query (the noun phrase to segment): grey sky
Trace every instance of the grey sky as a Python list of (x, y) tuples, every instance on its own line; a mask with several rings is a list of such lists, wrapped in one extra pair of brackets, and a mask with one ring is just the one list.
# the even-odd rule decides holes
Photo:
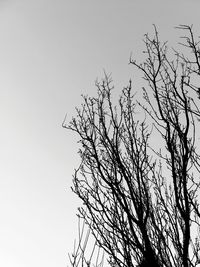
[(70, 189), (72, 175), (78, 161), (76, 140), (73, 135), (60, 127), (66, 111), (69, 119), (74, 113), (74, 107), (80, 104), (81, 100), (80, 93), (95, 94), (94, 82), (97, 77), (101, 78), (104, 69), (112, 73), (117, 92), (127, 84), (129, 78), (134, 76), (134, 69), (127, 64), (131, 51), (138, 59), (142, 49), (142, 38), (144, 33), (151, 32), (153, 22), (157, 25), (162, 39), (169, 40), (173, 45), (178, 39), (179, 33), (172, 28), (180, 24), (194, 24), (195, 31), (200, 33), (199, 20), (200, 3), (196, 0), (100, 0), (26, 0), (5, 0), (0, 2), (0, 119), (1, 123), (0, 140), (0, 165), (0, 265), (6, 267), (45, 267), (64, 267), (67, 263), (67, 253), (71, 250), (76, 232), (76, 208), (78, 201)]

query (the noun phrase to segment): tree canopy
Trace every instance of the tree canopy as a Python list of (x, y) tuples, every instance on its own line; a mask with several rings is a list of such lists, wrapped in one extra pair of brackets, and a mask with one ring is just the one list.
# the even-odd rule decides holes
[[(200, 152), (199, 148), (200, 126), (200, 55), (199, 39), (193, 32), (192, 26), (180, 25), (178, 29), (184, 33), (180, 43), (181, 51), (169, 50), (166, 42), (161, 42), (155, 26), (153, 37), (146, 34), (144, 38), (145, 50), (143, 51), (145, 58), (143, 62), (139, 63), (131, 57), (129, 64), (140, 71), (144, 80), (144, 88), (135, 88), (134, 81), (130, 80), (127, 86), (123, 88), (116, 105), (113, 100), (114, 86), (110, 75), (105, 75), (101, 82), (96, 81), (97, 97), (83, 96), (83, 102), (81, 107), (76, 109), (76, 116), (68, 123), (64, 122), (62, 126), (75, 132), (79, 138), (80, 149), (79, 153), (81, 161), (73, 176), (73, 191), (82, 200), (83, 206), (78, 209), (79, 220), (83, 222), (83, 226), (79, 225), (79, 237), (78, 242), (70, 258), (70, 263), (73, 267), (84, 266), (112, 266), (129, 267), (136, 266), (195, 267), (200, 261)], [(136, 92), (142, 90), (143, 98), (139, 99)], [(94, 243), (89, 241), (90, 235)]]

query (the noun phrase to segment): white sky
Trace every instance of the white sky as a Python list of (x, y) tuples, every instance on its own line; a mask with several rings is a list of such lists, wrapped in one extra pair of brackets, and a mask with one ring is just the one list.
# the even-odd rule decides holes
[(199, 16), (200, 4), (199, 0), (60, 0), (0, 0), (0, 7), (0, 154), (0, 266), (7, 267), (62, 267), (67, 266), (68, 260), (67, 252), (72, 251), (74, 238), (77, 231), (76, 208), (78, 201), (70, 189), (73, 170), (77, 167), (78, 161), (76, 140), (72, 134), (61, 128), (61, 124), (66, 112), (69, 119), (74, 113), (74, 107), (81, 103), (81, 93), (95, 94), (95, 89), (93, 85), (96, 78), (103, 76), (103, 69), (113, 73), (113, 78), (117, 87), (117, 92), (128, 83), (128, 79), (135, 75), (132, 67), (127, 64), (131, 51), (138, 58), (142, 48), (142, 38), (144, 33), (152, 31), (152, 23), (157, 24), (161, 37), (165, 40), (169, 39), (172, 43), (178, 40), (179, 33), (172, 28), (180, 24), (194, 24), (195, 30), (200, 33), (200, 20)]

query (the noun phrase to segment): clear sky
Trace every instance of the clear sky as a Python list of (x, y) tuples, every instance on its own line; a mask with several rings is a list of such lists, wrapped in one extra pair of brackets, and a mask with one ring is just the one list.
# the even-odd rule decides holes
[(97, 77), (101, 78), (104, 69), (108, 72), (112, 72), (117, 92), (128, 83), (129, 78), (134, 76), (134, 69), (127, 64), (131, 52), (138, 58), (142, 48), (142, 39), (144, 33), (153, 31), (152, 24), (156, 24), (163, 39), (173, 43), (178, 40), (179, 33), (173, 28), (179, 24), (194, 24), (195, 31), (200, 33), (199, 0), (48, 0), (0, 0), (0, 142), (0, 266), (7, 267), (66, 267), (68, 260), (67, 253), (73, 250), (73, 241), (77, 231), (76, 208), (79, 202), (70, 190), (73, 171), (78, 164), (76, 139), (73, 134), (61, 128), (62, 121), (66, 113), (68, 119), (75, 113), (73, 108), (81, 103), (81, 94), (95, 94), (94, 82)]

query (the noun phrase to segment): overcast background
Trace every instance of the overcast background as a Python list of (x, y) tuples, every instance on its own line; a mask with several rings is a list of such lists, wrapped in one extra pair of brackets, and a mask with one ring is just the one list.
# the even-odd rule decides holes
[(73, 241), (77, 232), (76, 208), (79, 203), (70, 190), (73, 171), (78, 162), (76, 139), (73, 134), (61, 128), (62, 122), (66, 113), (69, 120), (75, 113), (73, 108), (81, 103), (81, 94), (95, 94), (94, 82), (97, 77), (101, 78), (104, 70), (111, 72), (115, 83), (117, 92), (128, 83), (129, 78), (135, 77), (133, 67), (127, 65), (131, 51), (138, 59), (141, 51), (143, 34), (147, 32), (153, 33), (152, 23), (156, 23), (162, 40), (169, 40), (171, 45), (178, 41), (179, 32), (173, 28), (180, 24), (194, 24), (194, 30), (200, 34), (199, 0), (51, 0), (0, 0), (0, 159), (0, 266), (7, 267), (66, 267), (68, 260), (67, 253), (73, 250)]

